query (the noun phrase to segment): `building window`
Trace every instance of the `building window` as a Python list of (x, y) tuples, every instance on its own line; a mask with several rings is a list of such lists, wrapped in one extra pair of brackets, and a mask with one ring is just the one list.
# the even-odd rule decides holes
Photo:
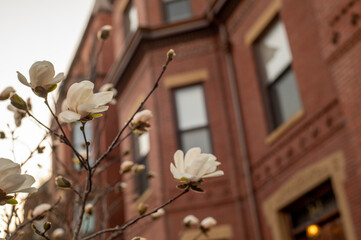
[(299, 240), (318, 239), (341, 240), (345, 240), (344, 231), (336, 199), (332, 189), (331, 182), (327, 181), (315, 189), (309, 192), (282, 210), (285, 215), (290, 227), (290, 232), (292, 239)]
[(163, 0), (165, 19), (165, 21), (171, 23), (169, 22), (174, 22), (184, 20), (190, 18), (192, 15), (190, 1), (188, 0)]
[(130, 38), (137, 29), (139, 25), (138, 18), (138, 14), (137, 10), (133, 4), (132, 1), (130, 1), (127, 6), (124, 12), (124, 30), (125, 38), (128, 39)]
[[(72, 132), (72, 139), (74, 147), (82, 156), (86, 157), (86, 147), (83, 134), (80, 128), (83, 124), (81, 122), (77, 122), (73, 125)], [(87, 122), (85, 125), (85, 131), (86, 137), (88, 142), (92, 143), (93, 141), (92, 122)], [(81, 166), (75, 154), (73, 152), (74, 165), (74, 169), (79, 170)], [(94, 164), (94, 158), (92, 149), (92, 145), (90, 145), (89, 148), (89, 160), (90, 164)]]
[(183, 151), (186, 151), (193, 147), (200, 147), (203, 152), (212, 153), (211, 139), (207, 115), (203, 86), (199, 84), (200, 85), (196, 85), (175, 89), (174, 92), (175, 106), (177, 118), (177, 122), (179, 138), (180, 144)]
[(138, 197), (139, 197), (147, 190), (149, 186), (148, 175), (148, 166), (147, 161), (148, 155), (150, 148), (149, 134), (148, 133), (144, 133), (140, 135), (134, 135), (133, 139), (134, 163), (139, 164), (141, 164), (145, 166), (144, 170), (140, 172), (135, 174), (135, 192)]
[(272, 131), (283, 123), (290, 119), (293, 115), (299, 111), (302, 107), (295, 75), (291, 67), (292, 61), (292, 56), (287, 36), (284, 25), (278, 18), (269, 27), (254, 43), (254, 48), (258, 65), (258, 69), (261, 77), (267, 110), (269, 121), (269, 129)]

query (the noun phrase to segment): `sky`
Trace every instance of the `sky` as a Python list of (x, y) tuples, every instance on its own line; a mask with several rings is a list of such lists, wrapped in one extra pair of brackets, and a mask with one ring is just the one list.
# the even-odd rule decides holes
[[(56, 74), (62, 71), (66, 74), (86, 26), (95, 0), (0, 0), (0, 91), (11, 85), (23, 99), (31, 97), (33, 105), (33, 114), (48, 126), (50, 121), (49, 114), (41, 98), (35, 96), (29, 88), (21, 84), (17, 78), (16, 71), (20, 72), (29, 79), (28, 71), (31, 65), (37, 61), (47, 60), (53, 63)], [(31, 150), (35, 148), (46, 132), (30, 119), (26, 119), (20, 128), (14, 132), (18, 138), (14, 148), (9, 140), (0, 140), (0, 156), (14, 160), (19, 163), (23, 162), (29, 154)], [(33, 160), (24, 166), (24, 171), (34, 176), (37, 180), (37, 186), (49, 177), (51, 163), (49, 146), (44, 154), (35, 156)], [(2, 101), (0, 105), (0, 131), (4, 131), (8, 137), (15, 126), (12, 113), (6, 109), (10, 101)], [(15, 148), (15, 157), (11, 150)], [(42, 165), (40, 169), (37, 164)]]

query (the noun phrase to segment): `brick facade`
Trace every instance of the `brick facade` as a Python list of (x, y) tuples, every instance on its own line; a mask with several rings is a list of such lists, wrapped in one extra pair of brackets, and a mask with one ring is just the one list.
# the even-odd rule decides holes
[[(64, 92), (72, 82), (87, 78), (89, 61), (95, 32), (104, 24), (113, 24), (113, 34), (110, 42), (106, 42), (99, 59), (99, 69), (96, 82), (97, 87), (106, 82), (114, 83), (118, 91), (116, 106), (112, 106), (103, 119), (94, 120), (98, 124), (94, 131), (99, 136), (97, 154), (105, 150), (115, 136), (152, 87), (165, 61), (167, 51), (171, 48), (178, 54), (169, 66), (158, 88), (144, 106), (155, 115), (151, 121), (150, 140), (151, 149), (148, 156), (149, 169), (158, 175), (150, 181), (150, 188), (135, 201), (131, 175), (123, 178), (129, 185), (120, 198), (118, 211), (107, 225), (113, 226), (136, 216), (136, 204), (140, 201), (145, 201), (153, 208), (161, 204), (179, 192), (169, 170), (175, 152), (180, 146), (177, 134), (173, 89), (191, 84), (203, 84), (213, 152), (222, 163), (220, 167), (226, 174), (222, 177), (205, 180), (206, 194), (189, 193), (166, 208), (166, 216), (154, 222), (145, 220), (125, 233), (125, 240), (137, 235), (153, 239), (189, 239), (181, 223), (186, 215), (193, 214), (202, 219), (210, 215), (217, 219), (219, 227), (212, 234), (220, 239), (291, 239), (287, 225), (277, 218), (278, 224), (273, 224), (270, 216), (279, 216), (283, 207), (295, 200), (291, 198), (277, 208), (272, 202), (289, 182), (296, 182), (294, 176), (311, 174), (322, 161), (331, 166), (336, 152), (339, 164), (324, 178), (313, 177), (315, 183), (306, 188), (300, 186), (309, 186), (301, 182), (295, 183), (290, 191), (290, 196), (300, 197), (326, 179), (330, 179), (335, 192), (346, 239), (360, 239), (361, 212), (358, 187), (361, 182), (361, 86), (360, 81), (361, 71), (359, 51), (361, 47), (361, 2), (354, 0), (307, 0), (303, 1), (281, 0), (240, 0), (190, 1), (193, 17), (173, 23), (165, 23), (161, 0), (114, 0), (111, 11), (95, 11), (70, 69), (66, 83), (62, 88), (59, 102), (65, 97)], [(261, 35), (276, 16), (284, 23), (293, 57), (292, 68), (295, 74), (303, 108), (289, 120), (273, 131), (269, 131), (263, 96), (252, 43)], [(139, 29), (126, 39), (124, 35), (124, 12), (127, 4), (134, 4), (138, 12), (139, 20)], [(105, 185), (121, 177), (118, 173), (119, 161), (104, 171), (101, 180)], [(132, 147), (131, 141), (125, 141), (118, 150), (109, 157), (115, 161), (126, 151)], [(117, 194), (109, 198), (109, 203), (116, 201)], [(132, 160), (132, 153), (121, 160)], [(104, 131), (99, 132), (99, 125), (104, 125)]]

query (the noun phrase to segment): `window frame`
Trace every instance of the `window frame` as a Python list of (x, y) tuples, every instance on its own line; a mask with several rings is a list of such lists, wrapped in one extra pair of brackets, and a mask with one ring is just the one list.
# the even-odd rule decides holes
[[(203, 82), (198, 82), (192, 84), (175, 87), (171, 89), (173, 111), (174, 123), (178, 148), (185, 152), (186, 150), (183, 145), (182, 142), (182, 134), (185, 133), (194, 131), (199, 130), (206, 129), (208, 130), (210, 151), (207, 153), (213, 153), (214, 149), (212, 133), (209, 119), (208, 106), (205, 88)], [(177, 90), (195, 87), (200, 86), (202, 90), (203, 94), (204, 107), (205, 115), (207, 120), (207, 124), (203, 126), (197, 127), (192, 128), (184, 130), (181, 130), (179, 124), (178, 112), (177, 111), (176, 92)], [(202, 152), (204, 151), (202, 148)]]
[[(148, 178), (149, 170), (148, 162), (149, 150), (145, 156), (141, 156), (140, 154), (139, 139), (140, 136), (136, 134), (133, 134), (131, 138), (133, 152), (132, 156), (134, 164), (143, 164), (146, 168), (141, 172), (134, 175), (134, 193), (136, 194), (137, 198), (137, 199), (143, 195), (150, 187), (150, 182)], [(144, 188), (143, 183), (144, 183), (142, 178), (143, 176), (145, 180), (146, 178), (146, 185)], [(148, 138), (150, 137), (148, 132), (143, 134), (148, 134)], [(150, 140), (149, 138), (149, 142), (150, 144)]]
[[(293, 66), (293, 57), (291, 49), (290, 51), (292, 58), (288, 65), (284, 67), (284, 69), (280, 71), (276, 77), (270, 83), (268, 80), (265, 66), (260, 56), (258, 45), (262, 39), (263, 39), (271, 32), (272, 28), (276, 26), (277, 22), (280, 22), (284, 24), (282, 20), (277, 13), (267, 24), (260, 34), (256, 37), (251, 46), (257, 74), (259, 81), (259, 86), (264, 107), (265, 114), (267, 127), (269, 133), (273, 132), (284, 124), (288, 121), (292, 119), (292, 116), (287, 119), (283, 121), (279, 118), (281, 106), (275, 103), (275, 98), (272, 94), (272, 89), (273, 89), (284, 80), (284, 76), (288, 73), (292, 72), (295, 76), (294, 78), (295, 84), (297, 88), (298, 97), (300, 107), (293, 115), (297, 114), (297, 112), (302, 111), (303, 108), (302, 99), (299, 88), (296, 73)], [(290, 48), (291, 48), (289, 40), (286, 28), (287, 41)]]
[[(128, 42), (137, 30), (139, 27), (139, 18), (138, 11), (133, 2), (133, 0), (129, 0), (124, 9), (123, 14), (123, 27), (124, 31), (123, 32), (125, 41)], [(130, 12), (132, 8), (135, 8), (136, 12), (137, 10), (137, 15), (138, 21), (136, 30), (132, 31), (130, 26), (131, 26), (130, 16)]]

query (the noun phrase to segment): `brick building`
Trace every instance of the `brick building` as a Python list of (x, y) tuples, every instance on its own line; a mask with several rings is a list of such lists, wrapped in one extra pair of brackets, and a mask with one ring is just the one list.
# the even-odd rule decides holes
[[(210, 239), (249, 239), (260, 240), (307, 239), (307, 230), (320, 229), (318, 239), (357, 240), (361, 234), (361, 214), (359, 186), (361, 182), (361, 58), (359, 54), (361, 49), (361, 2), (356, 0), (306, 0), (302, 1), (282, 0), (116, 0), (112, 1), (98, 1), (66, 80), (60, 91), (60, 103), (65, 96), (65, 90), (74, 82), (89, 78), (89, 65), (96, 57), (97, 47), (95, 33), (103, 24), (113, 25), (112, 39), (105, 43), (99, 58), (99, 67), (94, 79), (98, 89), (103, 83), (113, 83), (118, 91), (117, 102), (102, 119), (95, 120), (92, 127), (95, 143), (93, 153), (96, 157), (106, 148), (152, 87), (165, 61), (165, 53), (172, 47), (177, 55), (168, 68), (157, 90), (144, 105), (154, 113), (149, 134), (128, 139), (109, 158), (103, 174), (98, 180), (103, 184), (109, 184), (120, 178), (118, 171), (120, 159), (130, 159), (147, 165), (147, 171), (157, 172), (156, 178), (125, 176), (128, 187), (122, 194), (114, 195), (108, 199), (108, 207), (116, 201), (118, 206), (111, 210), (106, 206), (97, 213), (109, 215), (107, 225), (114, 226), (137, 215), (135, 209), (139, 202), (146, 202), (152, 207), (158, 206), (179, 192), (169, 170), (176, 149), (188, 149), (193, 146), (201, 146), (204, 152), (212, 152), (221, 161), (225, 176), (204, 181), (205, 194), (189, 193), (167, 208), (165, 217), (153, 222), (144, 221), (127, 231), (124, 240), (139, 235), (152, 239), (193, 239), (197, 232), (193, 230), (185, 231), (180, 222), (186, 215), (193, 214), (200, 218), (212, 216), (219, 222), (210, 234)], [(63, 156), (70, 161), (72, 153), (63, 151)], [(131, 154), (121, 157), (127, 149), (133, 149)]]

